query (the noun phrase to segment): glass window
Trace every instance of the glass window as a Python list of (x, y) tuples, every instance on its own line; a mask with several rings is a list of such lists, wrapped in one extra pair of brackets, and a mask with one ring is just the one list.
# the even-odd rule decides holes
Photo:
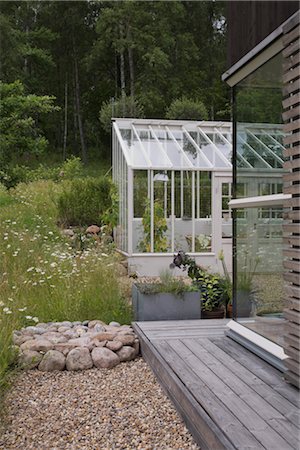
[[(235, 193), (237, 198), (282, 194), (283, 157), (282, 106), (282, 55), (278, 54), (239, 83), (235, 88), (236, 116), (236, 160)], [(281, 207), (265, 207), (245, 208), (236, 211), (236, 269), (234, 275), (234, 296), (236, 303), (237, 319), (249, 328), (282, 346), (285, 319), (283, 317), (283, 276), (282, 237), (283, 211)]]

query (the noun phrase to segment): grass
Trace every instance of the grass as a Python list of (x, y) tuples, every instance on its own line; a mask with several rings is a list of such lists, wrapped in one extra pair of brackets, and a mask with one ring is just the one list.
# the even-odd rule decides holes
[(71, 240), (62, 236), (56, 224), (57, 220), (56, 198), (62, 188), (62, 183), (55, 183), (51, 181), (39, 181), (27, 184), (20, 184), (10, 192), (0, 189), (0, 307), (0, 389), (5, 387), (9, 370), (14, 365), (15, 353), (11, 339), (13, 330), (40, 322), (68, 320), (86, 320), (98, 318), (107, 322), (114, 320), (127, 324), (132, 320), (131, 309), (123, 298), (118, 282), (115, 263), (118, 257), (112, 246), (103, 248), (96, 241), (90, 240), (87, 251), (81, 252)]

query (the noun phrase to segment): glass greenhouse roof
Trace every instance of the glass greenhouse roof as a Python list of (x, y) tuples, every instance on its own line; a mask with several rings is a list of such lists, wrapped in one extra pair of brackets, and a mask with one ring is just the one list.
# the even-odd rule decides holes
[[(113, 127), (121, 147), (128, 166), (138, 169), (191, 170), (195, 169), (208, 170), (232, 170), (232, 127), (230, 122), (185, 121), (134, 119), (113, 119)], [(237, 150), (238, 166), (249, 170), (254, 169), (282, 169), (284, 161), (282, 155), (283, 146), (282, 144), (283, 134), (281, 125), (256, 124), (243, 124), (243, 128), (239, 125), (239, 133), (237, 139)]]

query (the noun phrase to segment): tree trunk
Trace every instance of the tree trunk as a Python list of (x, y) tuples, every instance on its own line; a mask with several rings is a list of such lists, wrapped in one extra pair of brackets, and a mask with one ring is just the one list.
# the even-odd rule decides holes
[(80, 135), (81, 148), (82, 160), (84, 164), (87, 164), (87, 151), (86, 147), (85, 140), (83, 125), (81, 112), (80, 95), (79, 73), (78, 70), (78, 61), (75, 46), (75, 40), (73, 35), (73, 47), (74, 63), (75, 85), (76, 110), (78, 122), (79, 135)]
[[(120, 52), (120, 72), (121, 90), (122, 108), (123, 118), (125, 115), (125, 103), (126, 93), (125, 74), (125, 60), (123, 46)], [(120, 33), (120, 38), (123, 39), (124, 35), (124, 28), (122, 22), (119, 27)]]
[(64, 128), (63, 147), (63, 159), (65, 162), (66, 158), (66, 152), (67, 140), (68, 122), (68, 83), (66, 78), (65, 85), (65, 99), (64, 118)]
[(130, 44), (131, 34), (130, 30), (130, 26), (128, 26), (127, 35), (127, 39), (129, 43), (128, 48), (128, 56), (129, 66), (130, 86), (130, 96), (133, 97), (134, 97), (135, 93), (134, 84), (135, 84), (134, 73), (134, 66), (133, 53), (133, 49)]

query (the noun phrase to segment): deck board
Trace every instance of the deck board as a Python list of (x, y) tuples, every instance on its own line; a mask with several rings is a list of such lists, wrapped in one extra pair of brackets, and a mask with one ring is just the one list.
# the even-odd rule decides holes
[(299, 400), (298, 391), (284, 381), (281, 373), (225, 335), (227, 320), (197, 320), (192, 321), (138, 322), (133, 325), (141, 340), (142, 353), (184, 419), (188, 427), (202, 450), (207, 449), (258, 449), (287, 450), (299, 448)]

